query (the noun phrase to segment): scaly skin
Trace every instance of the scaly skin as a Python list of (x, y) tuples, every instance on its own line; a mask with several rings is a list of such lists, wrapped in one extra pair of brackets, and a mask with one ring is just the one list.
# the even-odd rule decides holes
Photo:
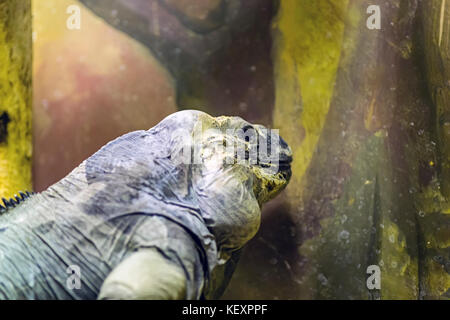
[[(129, 133), (111, 142), (85, 161), (65, 178), (42, 193), (33, 195), (14, 208), (10, 208), (0, 216), (0, 299), (192, 299), (220, 297), (231, 276), (238, 259), (240, 250), (254, 235), (259, 227), (261, 205), (280, 192), (288, 183), (290, 176), (291, 151), (281, 138), (280, 157), (281, 164), (279, 172), (270, 171), (267, 164), (224, 163), (229, 154), (216, 148), (225, 140), (235, 139), (223, 133), (223, 129), (240, 129), (251, 125), (238, 117), (225, 117), (213, 118), (199, 111), (182, 111), (172, 115), (150, 130)], [(200, 147), (200, 163), (181, 163), (180, 149), (187, 131), (194, 138), (193, 144)], [(79, 289), (69, 286), (73, 278), (68, 266), (77, 266), (80, 271), (80, 285)], [(220, 130), (212, 134), (196, 136), (192, 133), (199, 128), (205, 132), (209, 127)], [(254, 141), (234, 140), (249, 147)], [(261, 126), (253, 126), (259, 135), (263, 135)]]

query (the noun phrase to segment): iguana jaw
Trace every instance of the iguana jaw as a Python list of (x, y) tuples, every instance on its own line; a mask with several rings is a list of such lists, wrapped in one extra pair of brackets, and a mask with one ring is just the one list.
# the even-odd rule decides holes
[(286, 187), (290, 179), (291, 175), (291, 170), (289, 165), (289, 169), (285, 169), (281, 170), (278, 174), (274, 175), (265, 173), (263, 169), (259, 168), (255, 168), (253, 171), (255, 175), (255, 180), (253, 190), (255, 196), (258, 200), (260, 206), (274, 198)]
[(277, 165), (272, 164), (255, 166), (251, 167), (255, 177), (253, 191), (260, 205), (260, 206), (274, 198), (288, 185), (292, 174), (291, 167), (292, 158), (290, 149), (287, 147), (288, 149), (284, 150), (286, 156), (280, 156), (280, 161)]

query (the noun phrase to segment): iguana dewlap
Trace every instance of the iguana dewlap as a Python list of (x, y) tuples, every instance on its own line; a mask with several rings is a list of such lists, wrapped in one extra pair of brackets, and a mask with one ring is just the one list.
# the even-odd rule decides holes
[[(231, 141), (249, 148), (253, 144), (273, 141), (265, 133), (262, 126), (254, 126), (238, 117), (212, 117), (200, 111), (182, 111), (169, 116), (150, 130), (132, 132), (112, 141), (86, 160), (66, 177), (42, 193), (32, 195), (24, 201), (0, 214), (0, 299), (194, 299), (219, 297), (231, 276), (240, 250), (257, 231), (260, 223), (260, 206), (280, 192), (287, 184), (290, 177), (291, 151), (285, 142), (277, 135), (279, 163), (277, 172), (261, 160), (253, 164), (224, 161), (234, 156), (217, 146)], [(188, 163), (181, 161), (183, 144), (192, 137), (192, 148), (198, 147), (200, 163)], [(258, 141), (236, 138), (231, 133), (242, 128), (255, 130), (258, 134)], [(79, 269), (79, 288), (70, 286), (73, 265)], [(194, 136), (194, 131), (216, 128), (216, 133)]]

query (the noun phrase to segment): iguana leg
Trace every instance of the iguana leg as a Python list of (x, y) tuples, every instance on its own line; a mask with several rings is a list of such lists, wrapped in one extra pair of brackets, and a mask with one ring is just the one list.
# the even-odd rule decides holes
[(167, 259), (155, 249), (144, 249), (134, 253), (118, 265), (105, 280), (102, 286), (98, 299), (111, 300), (165, 300), (186, 299), (186, 276), (182, 269)]

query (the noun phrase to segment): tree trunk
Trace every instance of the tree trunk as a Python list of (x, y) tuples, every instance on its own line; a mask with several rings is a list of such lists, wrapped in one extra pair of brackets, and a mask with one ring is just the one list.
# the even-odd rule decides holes
[(422, 218), (419, 224), (422, 243), (420, 265), (423, 294), (425, 298), (439, 299), (443, 297), (450, 298), (450, 0), (431, 0), (422, 2), (423, 10), (423, 17), (422, 22), (425, 51), (425, 65), (429, 91), (434, 107), (433, 132), (437, 147), (438, 171), (436, 187), (430, 190), (424, 195), (421, 205)]
[[(448, 107), (448, 3), (442, 12), (441, 1), (348, 1), (325, 1), (305, 2), (283, 0), (276, 21), (274, 56), (275, 60), (276, 103), (273, 123), (294, 150), (293, 178), (279, 207), (274, 205), (263, 221), (261, 232), (246, 250), (226, 297), (266, 298), (387, 299), (448, 298), (450, 265), (449, 246), (450, 224), (445, 184), (448, 179), (445, 172), (446, 152), (446, 122), (436, 118)], [(366, 25), (368, 5), (379, 5), (381, 10), (381, 30), (369, 30)], [(367, 267), (377, 265), (381, 270), (381, 289), (367, 287)], [(434, 79), (426, 83), (425, 68)], [(339, 35), (345, 27), (342, 43)], [(430, 96), (427, 84), (431, 85)]]
[(31, 59), (32, 55), (31, 30), (31, 3), (27, 0), (12, 1), (8, 0), (0, 0), (0, 197), (9, 197), (21, 190), (31, 189), (31, 159), (32, 149), (31, 126)]

